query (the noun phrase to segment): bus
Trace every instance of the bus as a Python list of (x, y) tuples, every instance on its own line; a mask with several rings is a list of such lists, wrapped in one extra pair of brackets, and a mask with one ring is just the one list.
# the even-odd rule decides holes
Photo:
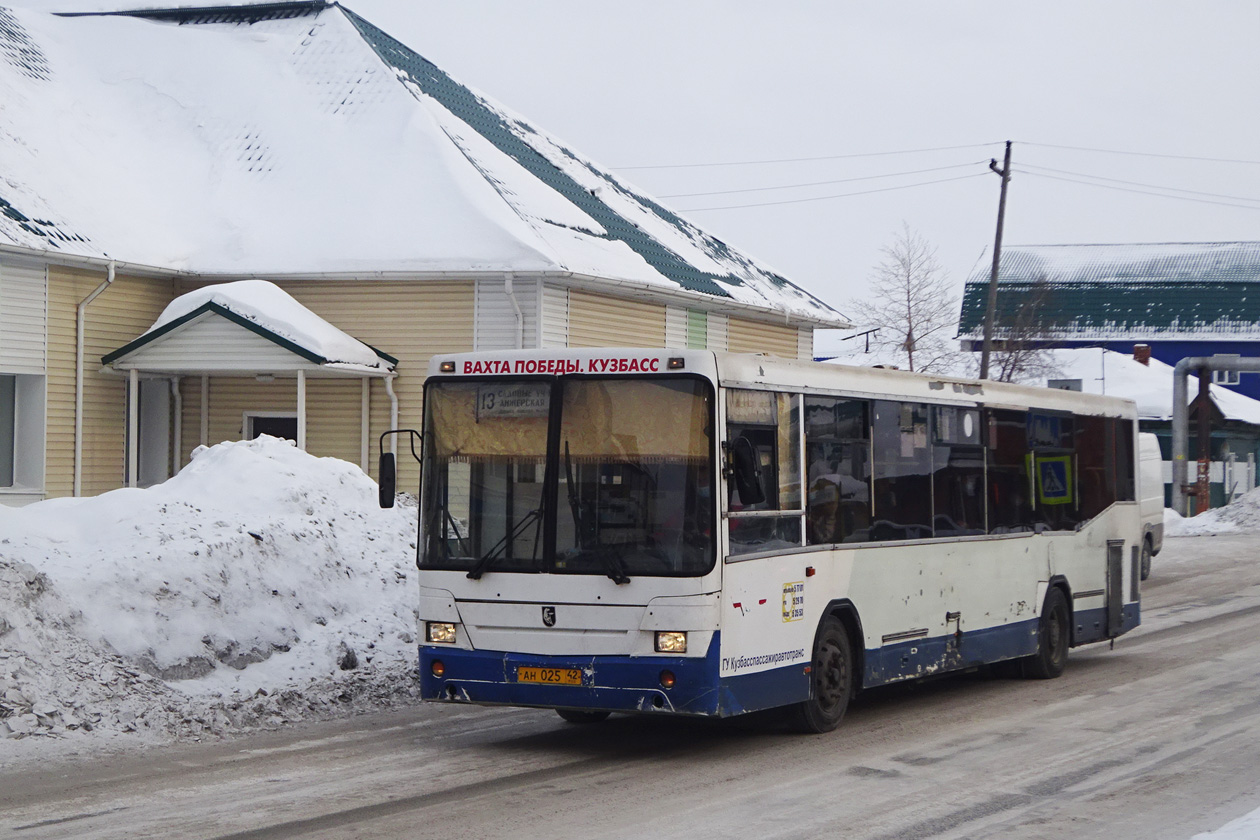
[[(723, 718), (775, 708), (801, 732), (834, 730), (857, 691), (1005, 661), (1027, 678), (1056, 678), (1065, 667), (1069, 648), (1116, 638), (1139, 624), (1141, 519), (1135, 495), (1136, 413), (1131, 401), (977, 380), (707, 351), (614, 348), (444, 354), (433, 357), (425, 387), (418, 530), (420, 694), (428, 701), (551, 708), (569, 722), (596, 722), (613, 713), (655, 713)], [(381, 504), (393, 503), (395, 463), (382, 455)]]

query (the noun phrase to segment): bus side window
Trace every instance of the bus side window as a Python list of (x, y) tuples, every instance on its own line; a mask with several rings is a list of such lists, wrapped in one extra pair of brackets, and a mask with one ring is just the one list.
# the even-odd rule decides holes
[(932, 482), (933, 504), (933, 536), (940, 537), (985, 534), (984, 450), (981, 445), (982, 435), (979, 409), (950, 406), (934, 406), (932, 411), (933, 429), (933, 465)]
[(869, 539), (870, 512), (869, 405), (867, 401), (824, 397), (805, 397), (806, 497), (806, 541), (810, 545), (865, 541)]
[(1007, 533), (1032, 530), (1032, 513), (1031, 486), (1028, 470), (1027, 412), (1013, 410), (985, 409), (987, 439), (986, 444), (988, 479), (988, 518), (987, 525), (989, 533)]
[[(727, 445), (741, 438), (747, 440), (755, 451), (760, 468), (765, 500), (756, 504), (744, 504), (732, 481), (728, 481), (728, 502), (731, 551), (733, 555), (801, 545), (802, 492), (800, 439), (801, 395), (764, 391), (729, 389), (727, 393)], [(784, 511), (784, 516), (748, 515), (763, 511)]]
[(928, 538), (932, 536), (932, 451), (929, 434), (928, 405), (917, 403), (877, 400), (873, 404), (873, 508), (870, 540), (900, 540)]

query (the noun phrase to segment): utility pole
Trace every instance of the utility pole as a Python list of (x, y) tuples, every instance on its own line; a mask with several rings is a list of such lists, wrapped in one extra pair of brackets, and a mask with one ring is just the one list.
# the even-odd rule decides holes
[(980, 368), (980, 379), (989, 379), (989, 368), (996, 304), (997, 290), (1007, 191), (1011, 170), (1011, 141), (1006, 141), (1004, 163), (999, 169), (995, 158), (990, 161), (990, 169), (1001, 177), (1001, 186), (993, 260), (987, 299), (986, 313), (983, 328), (983, 344)]

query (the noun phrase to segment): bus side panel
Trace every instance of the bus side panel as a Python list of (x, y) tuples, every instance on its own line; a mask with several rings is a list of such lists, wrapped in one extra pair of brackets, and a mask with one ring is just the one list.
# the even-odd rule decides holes
[(766, 557), (726, 563), (723, 574), (722, 633), (719, 672), (724, 690), (739, 713), (806, 701), (810, 690), (809, 672), (815, 635), (824, 609), (836, 593), (847, 590), (850, 567), (847, 555), (828, 552), (809, 552), (776, 557)]
[(1030, 534), (1011, 537), (882, 546), (875, 542), (856, 549), (849, 598), (860, 610), (865, 637), (866, 656), (863, 685), (869, 687), (1027, 655), (1036, 651), (1039, 581), (1046, 581), (1048, 568), (1042, 541)]

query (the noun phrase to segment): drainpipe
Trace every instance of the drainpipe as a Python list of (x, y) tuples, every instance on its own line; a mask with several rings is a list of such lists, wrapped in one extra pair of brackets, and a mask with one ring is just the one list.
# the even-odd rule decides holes
[[(392, 374), (384, 378), (385, 385), (390, 401), (390, 429), (398, 429), (399, 407), (399, 402), (393, 387), (393, 382), (396, 374)], [(397, 458), (397, 439), (398, 435), (390, 435), (390, 450)]]
[(179, 385), (180, 381), (178, 377), (172, 377), (170, 381), (170, 388), (173, 401), (174, 419), (171, 476), (179, 472), (182, 446), (182, 395)]
[(116, 275), (116, 263), (112, 260), (108, 263), (106, 280), (101, 284), (88, 296), (78, 304), (76, 316), (76, 380), (75, 403), (74, 444), (73, 496), (80, 497), (82, 489), (82, 458), (84, 379), (84, 340), (86, 307), (112, 284)]
[(513, 285), (514, 275), (508, 272), (505, 276), (504, 287), (505, 293), (510, 301), (514, 311), (516, 323), (516, 341), (515, 345), (516, 349), (523, 349), (524, 335), (524, 322), (523, 313), (515, 296)]

